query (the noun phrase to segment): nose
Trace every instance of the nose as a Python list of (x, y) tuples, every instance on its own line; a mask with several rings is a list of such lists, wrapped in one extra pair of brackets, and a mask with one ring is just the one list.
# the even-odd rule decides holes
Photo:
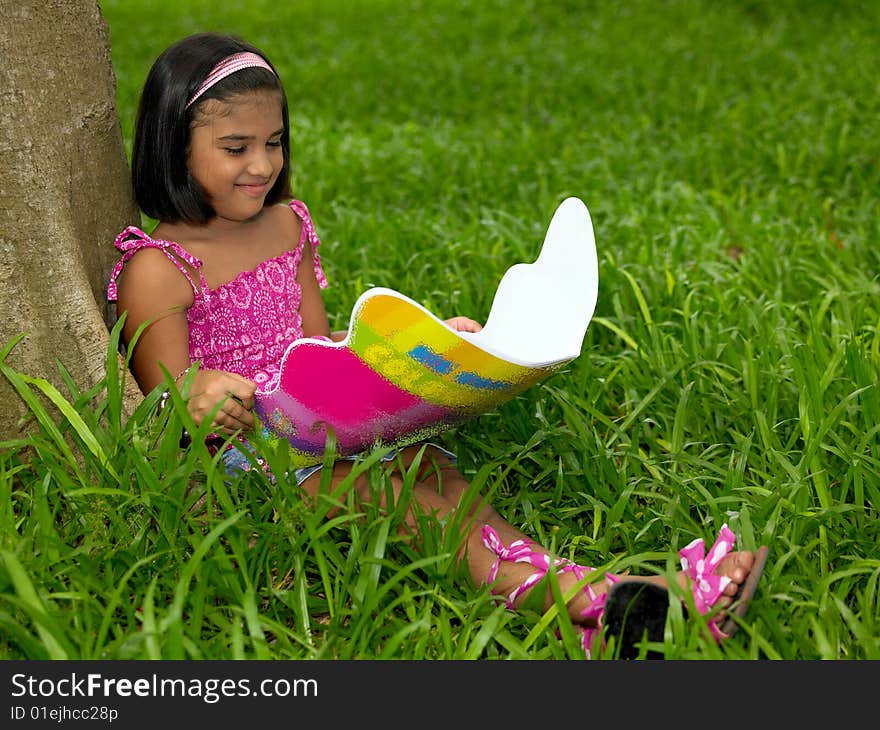
[(275, 163), (271, 155), (267, 149), (263, 148), (258, 148), (250, 158), (248, 166), (248, 173), (256, 177), (267, 178), (271, 177), (275, 170)]

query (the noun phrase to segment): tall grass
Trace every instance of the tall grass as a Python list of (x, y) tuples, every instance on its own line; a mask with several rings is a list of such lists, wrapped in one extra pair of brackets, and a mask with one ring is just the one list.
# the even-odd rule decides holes
[[(368, 285), (390, 285), (439, 313), (486, 317), (497, 282), (508, 265), (535, 258), (552, 211), (566, 195), (578, 195), (591, 209), (600, 259), (600, 299), (580, 357), (544, 384), (444, 437), (479, 490), (514, 524), (568, 558), (613, 571), (672, 573), (678, 548), (729, 523), (746, 549), (767, 543), (772, 551), (759, 590), (738, 636), (716, 647), (699, 621), (673, 619), (664, 649), (667, 658), (880, 659), (880, 439), (880, 263), (878, 199), (878, 5), (854, 2), (321, 2), (224, 4), (222, 13), (209, 2), (133, 4), (104, 0), (101, 6), (110, 26), (122, 127), (129, 145), (137, 92), (159, 49), (186, 33), (207, 28), (236, 32), (267, 51), (287, 85), (293, 129), (294, 189), (312, 210), (331, 287), (325, 297), (334, 327), (344, 328), (353, 302)], [(109, 355), (107, 381), (86, 394), (60, 372), (64, 393), (0, 365), (38, 422), (33, 436), (4, 444), (0, 456), (0, 656), (35, 658), (574, 658), (582, 655), (559, 607), (513, 614), (460, 575), (439, 526), (426, 524), (426, 545), (418, 550), (398, 539), (400, 513), (326, 516), (345, 489), (311, 509), (293, 489), (272, 487), (257, 469), (230, 483), (198, 438), (187, 452), (176, 447), (180, 429), (191, 426), (180, 401), (156, 417), (154, 393), (130, 419), (120, 417), (119, 374)], [(381, 491), (382, 474), (369, 459), (361, 466)], [(268, 449), (267, 459), (283, 470), (285, 453)]]

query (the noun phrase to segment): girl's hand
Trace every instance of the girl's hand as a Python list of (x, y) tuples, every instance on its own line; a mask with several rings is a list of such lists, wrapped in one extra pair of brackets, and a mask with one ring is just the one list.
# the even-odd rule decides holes
[(446, 324), (456, 331), (461, 332), (469, 332), (473, 333), (478, 332), (483, 328), (481, 324), (469, 318), (462, 316), (458, 316), (445, 320)]
[(221, 402), (221, 409), (213, 417), (213, 427), (216, 432), (231, 434), (239, 430), (250, 431), (254, 426), (253, 408), (256, 383), (237, 374), (218, 370), (205, 370), (200, 369), (196, 373), (190, 386), (187, 404), (189, 412), (197, 425), (201, 424)]

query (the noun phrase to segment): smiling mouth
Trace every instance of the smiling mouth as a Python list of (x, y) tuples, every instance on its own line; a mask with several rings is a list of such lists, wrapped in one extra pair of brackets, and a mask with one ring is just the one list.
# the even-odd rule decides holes
[(254, 195), (260, 195), (266, 192), (269, 186), (267, 181), (266, 183), (241, 184), (237, 184), (236, 187), (249, 194)]

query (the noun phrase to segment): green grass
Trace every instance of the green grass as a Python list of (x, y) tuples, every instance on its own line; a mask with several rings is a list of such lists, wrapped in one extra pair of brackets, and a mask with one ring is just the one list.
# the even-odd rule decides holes
[[(236, 32), (264, 49), (280, 69), (291, 103), (294, 190), (313, 213), (331, 286), (325, 296), (333, 327), (344, 328), (354, 299), (369, 285), (391, 285), (437, 312), (486, 318), (498, 280), (510, 264), (534, 259), (555, 206), (567, 195), (578, 195), (591, 210), (600, 258), (600, 298), (579, 359), (541, 386), (444, 437), (476, 484), (509, 520), (567, 557), (605, 569), (672, 572), (677, 548), (729, 522), (745, 548), (769, 544), (770, 560), (742, 631), (717, 647), (698, 622), (673, 620), (664, 652), (678, 659), (880, 659), (880, 285), (879, 136), (880, 4), (865, 2), (309, 2), (187, 3), (102, 1), (109, 24), (123, 133), (129, 143), (138, 90), (156, 53), (178, 37), (203, 28)], [(256, 471), (231, 484), (199, 442), (181, 457), (174, 441), (186, 418), (180, 405), (157, 420), (150, 398), (131, 419), (120, 418), (118, 373), (111, 358), (107, 385), (83, 394), (68, 377), (60, 410), (33, 397), (34, 436), (3, 445), (0, 461), (0, 656), (14, 658), (492, 658), (543, 659), (581, 656), (559, 612), (513, 614), (459, 575), (438, 529), (427, 529), (430, 548), (416, 552), (395, 537), (400, 514), (325, 518), (331, 499), (310, 511), (292, 490), (272, 488)], [(21, 394), (54, 392), (1, 365)], [(380, 474), (365, 464), (379, 490)]]

